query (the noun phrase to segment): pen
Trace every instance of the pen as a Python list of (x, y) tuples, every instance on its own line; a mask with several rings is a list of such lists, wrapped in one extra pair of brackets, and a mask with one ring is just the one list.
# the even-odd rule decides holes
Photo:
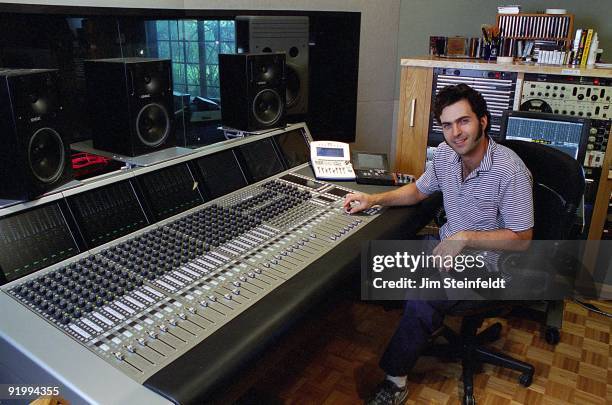
[(486, 29), (484, 28), (486, 27), (483, 27), (481, 28), (484, 36), (485, 42), (488, 43), (489, 41)]

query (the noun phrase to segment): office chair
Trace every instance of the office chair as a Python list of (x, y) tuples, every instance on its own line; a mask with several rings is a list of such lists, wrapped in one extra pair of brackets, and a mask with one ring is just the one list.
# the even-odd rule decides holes
[[(534, 239), (545, 240), (560, 240), (569, 238), (576, 216), (576, 211), (583, 194), (585, 186), (584, 175), (580, 163), (563, 152), (546, 145), (515, 140), (509, 140), (501, 143), (513, 150), (523, 161), (532, 174), (533, 180), (534, 212), (535, 218)], [(449, 343), (442, 345), (431, 345), (425, 354), (462, 360), (464, 394), (463, 403), (467, 405), (476, 404), (473, 392), (473, 377), (481, 363), (486, 363), (512, 369), (520, 372), (519, 383), (527, 388), (532, 382), (535, 367), (525, 362), (520, 361), (497, 351), (485, 347), (484, 344), (492, 342), (499, 338), (501, 330), (501, 323), (495, 323), (482, 332), (476, 332), (486, 318), (498, 317), (507, 313), (515, 306), (522, 303), (513, 302), (495, 301), (483, 309), (472, 309), (467, 306), (458, 305), (456, 310), (449, 311), (448, 315), (463, 317), (459, 335), (444, 325), (435, 336), (444, 336)], [(437, 222), (444, 219), (444, 215), (439, 211), (434, 218)]]

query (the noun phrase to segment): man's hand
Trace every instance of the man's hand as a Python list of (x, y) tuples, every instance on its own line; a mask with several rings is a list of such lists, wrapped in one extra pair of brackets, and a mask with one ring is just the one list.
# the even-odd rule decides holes
[(372, 207), (375, 203), (375, 198), (371, 195), (363, 193), (355, 192), (357, 193), (350, 193), (346, 195), (344, 200), (343, 207), (346, 212), (350, 214), (354, 214)]
[(434, 255), (442, 257), (442, 261), (443, 267), (439, 270), (449, 271), (453, 269), (450, 267), (444, 266), (446, 256), (450, 256), (454, 259), (468, 244), (468, 236), (467, 232), (463, 231), (456, 233), (442, 241), (432, 250)]

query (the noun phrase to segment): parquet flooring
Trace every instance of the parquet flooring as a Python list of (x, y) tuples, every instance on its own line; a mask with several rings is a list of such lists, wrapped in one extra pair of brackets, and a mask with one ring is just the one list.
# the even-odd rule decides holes
[[(324, 315), (304, 322), (288, 338), (299, 342), (260, 378), (256, 386), (242, 398), (241, 403), (328, 404), (356, 404), (362, 401), (384, 375), (376, 364), (401, 315), (401, 309), (386, 311), (379, 305), (344, 298)], [(518, 373), (487, 365), (475, 378), (475, 394), (478, 404), (502, 405), (533, 404), (612, 404), (612, 319), (590, 312), (573, 302), (566, 302), (560, 343), (555, 346), (548, 345), (543, 338), (540, 322), (515, 318), (489, 320), (483, 327), (497, 320), (503, 324), (502, 337), (492, 345), (520, 360), (528, 361), (535, 366), (536, 372), (533, 384), (527, 389), (518, 384)], [(407, 404), (459, 404), (462, 393), (460, 364), (429, 357), (422, 357), (408, 378), (410, 393)], [(596, 302), (600, 308), (612, 312), (612, 302)]]

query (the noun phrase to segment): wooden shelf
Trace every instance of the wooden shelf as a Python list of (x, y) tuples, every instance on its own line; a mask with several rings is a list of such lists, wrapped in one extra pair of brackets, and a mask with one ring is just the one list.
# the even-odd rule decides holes
[(443, 58), (432, 56), (402, 58), (400, 63), (402, 67), (440, 67), (449, 68), (500, 71), (527, 73), (565, 75), (608, 78), (612, 78), (612, 69), (607, 68), (587, 67), (564, 65), (558, 66), (516, 61), (512, 63), (499, 63), (477, 59), (455, 59)]

